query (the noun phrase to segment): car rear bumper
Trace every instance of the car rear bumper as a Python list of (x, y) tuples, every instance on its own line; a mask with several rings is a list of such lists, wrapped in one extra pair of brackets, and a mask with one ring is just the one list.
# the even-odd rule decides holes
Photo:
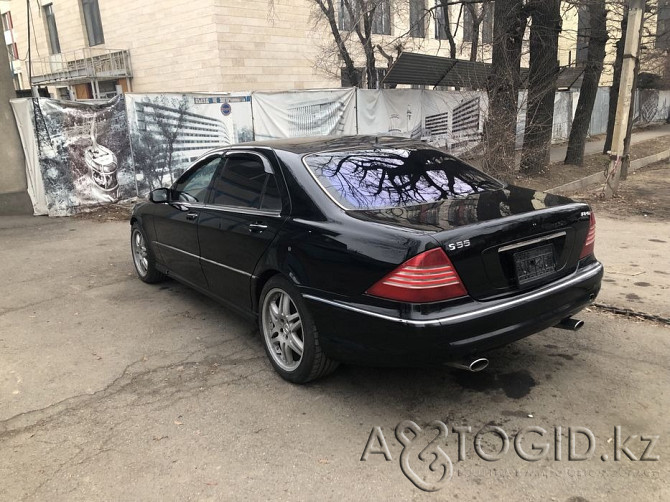
[(412, 365), (437, 364), (475, 354), (507, 344), (555, 325), (564, 318), (574, 314), (592, 302), (599, 291), (604, 269), (598, 261), (580, 268), (571, 275), (532, 291), (509, 298), (483, 302), (473, 301), (447, 308), (428, 317), (403, 317), (400, 311), (395, 312), (369, 305), (361, 305), (309, 293), (303, 295), (314, 318), (325, 353), (331, 358), (345, 362), (380, 365)]

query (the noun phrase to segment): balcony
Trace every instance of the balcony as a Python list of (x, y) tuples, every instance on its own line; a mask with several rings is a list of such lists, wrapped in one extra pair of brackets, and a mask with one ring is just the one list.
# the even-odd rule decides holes
[(78, 50), (56, 54), (41, 58), (32, 60), (32, 85), (54, 85), (58, 83), (73, 84), (95, 80), (106, 80), (132, 77), (129, 51), (125, 50), (102, 49), (96, 48), (84, 48)]

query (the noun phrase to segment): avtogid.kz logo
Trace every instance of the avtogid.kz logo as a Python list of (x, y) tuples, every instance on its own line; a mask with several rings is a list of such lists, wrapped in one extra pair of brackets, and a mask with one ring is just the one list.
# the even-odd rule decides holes
[[(471, 439), (475, 457), (490, 462), (501, 460), (512, 450), (517, 457), (528, 462), (535, 462), (546, 458), (553, 453), (553, 461), (584, 461), (596, 458), (596, 437), (588, 428), (579, 426), (565, 429), (559, 426), (550, 431), (538, 426), (526, 426), (511, 437), (500, 426), (487, 425), (472, 435), (472, 426), (453, 426), (450, 431), (457, 436), (457, 462), (464, 462), (467, 458), (466, 446)], [(441, 421), (432, 421), (423, 428), (413, 421), (405, 419), (395, 427), (395, 436), (402, 446), (400, 457), (400, 467), (404, 475), (417, 487), (425, 491), (436, 491), (448, 484), (454, 473), (454, 465), (446, 451), (449, 428)], [(658, 461), (660, 457), (652, 453), (659, 439), (659, 435), (629, 435), (624, 437), (620, 426), (614, 426), (614, 436), (606, 442), (607, 450), (598, 457), (603, 463), (611, 460), (616, 462), (626, 459), (630, 461)], [(380, 455), (387, 461), (392, 461), (393, 457), (381, 427), (373, 426), (360, 459), (367, 462), (371, 455)], [(566, 444), (564, 448), (564, 433), (567, 437)], [(567, 450), (567, 458), (564, 458), (564, 449)]]
[[(417, 440), (422, 432), (422, 428), (409, 419), (397, 424), (395, 431), (396, 437), (403, 447), (400, 457), (400, 466), (403, 473), (416, 486), (425, 491), (437, 491), (444, 487), (453, 476), (453, 465), (451, 459), (443, 449), (448, 433), (448, 428), (443, 422), (439, 421), (430, 422), (426, 429), (433, 429), (437, 431), (437, 435), (423, 448), (424, 443)], [(387, 461), (391, 461), (392, 457), (380, 426), (374, 426), (371, 432), (360, 461), (367, 461), (370, 454), (382, 454)], [(411, 461), (417, 459), (421, 462), (428, 464), (431, 475), (425, 479), (412, 468)]]

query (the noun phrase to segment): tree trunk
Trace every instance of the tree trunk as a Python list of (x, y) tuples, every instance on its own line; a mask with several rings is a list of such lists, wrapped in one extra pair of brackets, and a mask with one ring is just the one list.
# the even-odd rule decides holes
[(366, 60), (366, 66), (367, 86), (370, 90), (377, 88), (377, 78), (376, 63), (374, 53), (374, 47), (372, 43), (372, 29), (373, 21), (377, 5), (373, 3), (370, 7), (366, 4), (362, 4), (363, 11), (362, 20), (363, 29), (361, 30), (360, 24), (355, 27), (356, 33), (363, 48)]
[(449, 46), (449, 50), (450, 58), (455, 59), (457, 51), (456, 44), (453, 35), (451, 31), (450, 23), (449, 8), (449, 0), (439, 0), (442, 7), (442, 11), (447, 39)]
[[(472, 37), (470, 49), (470, 61), (477, 61), (477, 53), (479, 45), (479, 31), (483, 16), (478, 14), (473, 4), (465, 4), (465, 7), (469, 10), (472, 21)], [(483, 6), (482, 8), (482, 14), (483, 12)]]
[(376, 62), (374, 52), (374, 47), (372, 44), (370, 39), (368, 39), (367, 44), (364, 46), (366, 59), (367, 85), (368, 89), (376, 89), (377, 87), (378, 77), (376, 67)]
[(470, 61), (477, 61), (477, 55), (479, 44), (479, 30), (481, 22), (474, 21), (472, 29), (473, 29), (473, 38), (471, 43), (470, 52)]
[(623, 56), (628, 19), (628, 7), (625, 5), (623, 16), (621, 22), (621, 36), (616, 43), (616, 54), (613, 69), (613, 77), (612, 86), (610, 86), (607, 128), (605, 142), (602, 153), (606, 154), (611, 150), (614, 127), (621, 75)]
[(347, 49), (338, 27), (335, 11), (332, 0), (316, 0), (316, 2), (329, 23), (330, 28), (340, 55), (344, 63), (346, 76), (351, 85), (355, 87), (360, 87), (361, 83), (359, 78), (359, 74), (356, 70), (355, 65)]
[(487, 83), (487, 91), (489, 99), (489, 109), (484, 131), (485, 158), (484, 163), (486, 170), (494, 174), (513, 171), (514, 167), (518, 96), (520, 84), (520, 65), (522, 42), (526, 24), (526, 17), (523, 7), (523, 0), (497, 0), (494, 16), (494, 38), (491, 73)]
[(584, 152), (586, 139), (604, 60), (607, 37), (605, 0), (595, 0), (588, 4), (590, 24), (590, 35), (587, 59), (577, 107), (572, 125), (564, 164), (583, 165)]
[(561, 31), (560, 0), (534, 0), (530, 5), (532, 23), (530, 33), (530, 56), (528, 100), (521, 166), (521, 171), (528, 174), (540, 171), (549, 164), (553, 121), (554, 100), (559, 68), (557, 59), (558, 49), (558, 38)]

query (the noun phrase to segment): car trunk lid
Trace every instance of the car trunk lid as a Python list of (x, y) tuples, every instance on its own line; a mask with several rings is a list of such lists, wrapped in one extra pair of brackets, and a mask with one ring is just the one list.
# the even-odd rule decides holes
[(576, 269), (589, 226), (590, 209), (588, 205), (574, 202), (564, 197), (514, 186), (507, 186), (503, 189), (475, 193), (462, 198), (445, 200), (429, 204), (386, 209), (348, 211), (355, 217), (413, 230), (430, 232), (436, 243), (445, 250), (471, 297), (484, 301), (535, 288), (569, 274)]

